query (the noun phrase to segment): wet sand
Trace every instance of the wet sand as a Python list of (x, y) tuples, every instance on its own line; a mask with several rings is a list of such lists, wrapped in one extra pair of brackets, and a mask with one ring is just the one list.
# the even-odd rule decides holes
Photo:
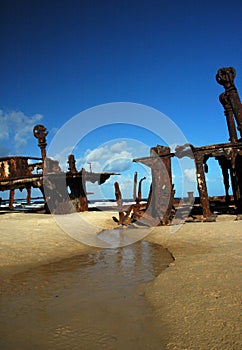
[[(237, 350), (241, 348), (240, 336), (241, 330), (240, 308), (241, 304), (241, 243), (242, 221), (234, 221), (235, 217), (223, 215), (218, 218), (216, 223), (188, 223), (183, 225), (175, 232), (171, 233), (170, 227), (163, 227), (155, 228), (145, 239), (162, 245), (170, 250), (175, 258), (174, 262), (153, 281), (144, 287), (146, 297), (153, 309), (157, 329), (162, 335), (166, 349), (188, 350)], [(9, 213), (0, 215), (1, 221), (0, 261), (1, 277), (5, 279), (16, 273), (51, 262), (92, 251), (97, 251), (98, 249), (84, 245), (70, 237), (59, 228), (51, 216), (42, 214)], [(117, 213), (105, 212), (83, 213), (90, 222), (103, 228), (111, 228), (116, 226), (111, 217)]]
[(94, 253), (84, 254), (46, 265), (15, 275), (3, 284), (0, 302), (1, 317), (0, 322), (0, 348), (9, 350), (34, 349), (43, 350), (47, 349), (64, 350), (72, 349), (101, 350), (143, 349), (158, 350), (163, 350), (161, 338), (155, 331), (154, 321), (152, 309), (140, 289), (140, 285), (152, 280), (166, 268), (169, 263), (173, 260), (168, 251), (157, 244), (141, 241), (125, 247), (114, 249), (104, 249)]

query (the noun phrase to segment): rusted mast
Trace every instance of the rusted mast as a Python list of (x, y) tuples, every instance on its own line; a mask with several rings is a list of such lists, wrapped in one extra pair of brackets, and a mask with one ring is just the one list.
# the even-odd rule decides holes
[(242, 105), (236, 88), (234, 83), (234, 79), (236, 75), (236, 70), (232, 67), (219, 68), (216, 76), (216, 80), (219, 84), (223, 86), (226, 91), (220, 95), (220, 100), (225, 110), (225, 114), (227, 118), (228, 127), (230, 134), (230, 138), (231, 142), (236, 142), (237, 132), (235, 136), (234, 128), (235, 130), (234, 120), (232, 117), (231, 109), (235, 119), (237, 123), (237, 128), (240, 132), (240, 136), (242, 139)]
[(224, 108), (224, 113), (226, 117), (227, 124), (230, 138), (229, 139), (230, 142), (234, 143), (238, 141), (237, 133), (235, 125), (233, 112), (232, 107), (225, 93), (222, 93), (219, 97), (219, 99)]
[(44, 162), (46, 158), (46, 145), (47, 147), (46, 136), (48, 135), (48, 131), (47, 131), (46, 127), (40, 124), (38, 125), (36, 125), (33, 130), (33, 134), (38, 140), (38, 146), (39, 146), (41, 150), (41, 155)]
[[(231, 151), (227, 158), (229, 162), (228, 168), (230, 169), (231, 180), (234, 198), (237, 209), (239, 216), (241, 216), (242, 212), (242, 147), (240, 143), (242, 142), (242, 106), (239, 95), (234, 83), (234, 80), (236, 73), (235, 69), (232, 67), (225, 67), (218, 70), (216, 77), (217, 82), (225, 88), (225, 92), (220, 95), (219, 99), (224, 108), (224, 113), (227, 119), (227, 121), (230, 138), (231, 143), (236, 143), (231, 149)], [(240, 134), (240, 139), (238, 140), (236, 128), (234, 118), (237, 124), (237, 128)]]
[(78, 172), (76, 168), (76, 162), (75, 158), (73, 154), (69, 155), (68, 156), (68, 162), (67, 162), (69, 166), (69, 169), (70, 173), (74, 174)]
[[(38, 139), (38, 146), (40, 147), (41, 151), (41, 157), (43, 162), (42, 164), (42, 168), (43, 174), (47, 171), (46, 166), (46, 145), (47, 147), (46, 137), (48, 134), (48, 132), (45, 126), (41, 124), (37, 124), (39, 125), (35, 125), (33, 129), (33, 133), (34, 137)], [(42, 183), (40, 187), (39, 188), (43, 196), (45, 203), (45, 209), (47, 213), (49, 210), (47, 204), (45, 192), (44, 193), (43, 180)]]

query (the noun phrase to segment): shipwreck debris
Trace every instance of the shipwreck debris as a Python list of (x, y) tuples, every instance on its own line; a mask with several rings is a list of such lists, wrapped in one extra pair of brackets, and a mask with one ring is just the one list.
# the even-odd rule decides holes
[[(175, 196), (175, 190), (172, 177), (172, 161), (174, 157), (181, 158), (188, 157), (194, 159), (196, 172), (196, 178), (199, 197), (199, 204), (191, 192), (189, 198), (183, 204), (189, 208), (193, 206), (190, 221), (194, 217), (200, 215), (203, 221), (212, 221), (216, 220), (215, 206), (220, 202), (225, 212), (230, 212), (231, 207), (237, 215), (237, 219), (242, 219), (242, 106), (238, 92), (234, 82), (236, 71), (232, 66), (219, 69), (216, 75), (216, 81), (226, 89), (220, 94), (219, 99), (224, 109), (224, 114), (226, 118), (229, 136), (229, 142), (198, 147), (188, 144), (176, 146), (174, 153), (166, 146), (158, 145), (150, 149), (150, 156), (136, 159), (132, 161), (142, 163), (151, 169), (152, 181), (147, 202), (141, 204), (142, 196), (141, 188), (144, 177), (139, 182), (137, 195), (137, 173), (134, 174), (133, 204), (127, 208), (123, 203), (122, 196), (118, 182), (114, 183), (119, 218), (115, 220), (122, 226), (137, 221), (152, 226), (172, 224), (175, 213), (177, 215), (178, 200)], [(79, 171), (76, 167), (76, 162), (73, 154), (68, 156), (68, 163), (69, 167), (67, 172), (62, 171), (58, 161), (47, 157), (46, 149), (47, 143), (46, 139), (48, 132), (44, 125), (39, 124), (34, 127), (33, 134), (38, 140), (38, 145), (41, 151), (41, 157), (11, 156), (0, 158), (0, 191), (9, 191), (9, 208), (13, 209), (15, 189), (21, 190), (26, 189), (27, 193), (27, 204), (31, 199), (31, 188), (39, 188), (43, 195), (46, 203), (45, 207), (47, 211), (60, 214), (76, 211), (84, 211), (88, 210), (86, 182), (96, 182), (100, 185), (117, 173), (96, 173), (92, 171), (91, 164), (89, 173), (83, 168)], [(220, 199), (209, 197), (206, 181), (206, 174), (209, 170), (207, 163), (210, 157), (218, 161), (222, 173), (225, 193)], [(180, 218), (184, 214), (180, 210)], [(231, 185), (232, 195), (229, 193)]]
[[(75, 160), (74, 155), (69, 155), (68, 159), (69, 167), (69, 172), (63, 172), (60, 167), (58, 161), (47, 157), (46, 150), (47, 143), (46, 138), (48, 132), (45, 126), (41, 125), (36, 125), (33, 129), (34, 136), (38, 139), (38, 145), (41, 151), (41, 158), (20, 156), (12, 156), (0, 158), (0, 191), (10, 190), (9, 201), (9, 208), (13, 210), (14, 197), (14, 193), (16, 189), (22, 190), (27, 189), (27, 202), (30, 202), (31, 196), (31, 188), (39, 188), (45, 200), (45, 211), (60, 214), (69, 213), (75, 211), (84, 211), (88, 210), (88, 203), (86, 189), (86, 182), (96, 182), (100, 185), (116, 173), (111, 173), (104, 172), (100, 173), (88, 172), (83, 169), (79, 172), (75, 166)], [(70, 195), (69, 197), (68, 188), (70, 189)]]
[[(151, 148), (149, 157), (134, 159), (134, 162), (140, 162), (151, 168), (152, 180), (149, 196), (146, 205), (145, 212), (134, 211), (136, 220), (144, 219), (145, 215), (149, 218), (146, 223), (151, 226), (164, 225), (171, 224), (175, 213), (175, 207), (177, 207), (177, 201), (174, 197), (175, 191), (172, 183), (171, 160), (174, 157), (181, 158), (188, 157), (194, 160), (196, 171), (197, 186), (199, 195), (199, 202), (202, 212), (203, 221), (216, 221), (216, 214), (212, 211), (215, 200), (209, 197), (206, 182), (206, 174), (208, 170), (207, 162), (209, 158), (213, 158), (217, 160), (222, 172), (225, 194), (221, 204), (228, 207), (234, 206), (237, 219), (242, 219), (242, 106), (239, 95), (234, 83), (236, 73), (234, 67), (228, 67), (219, 69), (216, 75), (217, 82), (225, 88), (225, 92), (219, 96), (220, 101), (224, 109), (224, 113), (226, 117), (229, 135), (229, 142), (198, 147), (188, 144), (177, 146), (173, 154), (168, 147), (158, 145), (155, 147)], [(191, 208), (194, 200), (193, 194), (189, 193), (188, 203), (183, 203)], [(232, 188), (232, 197), (229, 193), (230, 183)], [(197, 207), (193, 206), (193, 212), (197, 211)], [(191, 213), (189, 221), (193, 220), (193, 216)], [(137, 174), (134, 183), (137, 184)], [(237, 134), (238, 129), (239, 135)]]
[(127, 226), (131, 223), (135, 222), (136, 221), (145, 214), (146, 205), (141, 204), (142, 196), (142, 183), (146, 178), (147, 177), (143, 177), (139, 182), (138, 187), (138, 194), (136, 193), (137, 189), (137, 172), (135, 172), (134, 175), (133, 200), (134, 198), (135, 203), (130, 205), (124, 205), (122, 199), (122, 194), (118, 182), (114, 183), (116, 201), (117, 203), (117, 208), (119, 216), (118, 220), (117, 218), (113, 216), (112, 219), (120, 225), (124, 225)]

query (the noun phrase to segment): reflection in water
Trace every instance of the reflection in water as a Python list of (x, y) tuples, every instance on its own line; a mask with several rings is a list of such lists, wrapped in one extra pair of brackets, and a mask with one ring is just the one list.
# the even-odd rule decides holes
[(141, 293), (137, 292), (137, 288), (140, 284), (150, 281), (162, 271), (173, 259), (168, 251), (157, 245), (146, 242), (140, 242), (122, 248), (101, 250), (97, 253), (84, 255), (72, 258), (56, 263), (49, 264), (15, 276), (3, 285), (0, 304), (1, 313), (0, 328), (0, 349), (138, 349), (162, 349), (160, 339), (154, 330), (152, 323), (152, 314), (150, 309)]

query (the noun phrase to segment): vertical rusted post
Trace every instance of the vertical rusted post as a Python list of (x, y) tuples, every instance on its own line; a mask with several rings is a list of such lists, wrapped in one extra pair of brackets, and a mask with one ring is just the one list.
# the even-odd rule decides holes
[(235, 163), (237, 171), (236, 170), (238, 184), (237, 189), (237, 200), (236, 204), (238, 216), (236, 218), (242, 220), (242, 165), (242, 155), (240, 155), (238, 154), (236, 158)]
[(134, 179), (133, 194), (133, 200), (136, 201), (137, 197), (137, 172), (135, 172), (134, 175)]
[(118, 182), (116, 182), (114, 183), (115, 191), (115, 198), (116, 196), (117, 207), (119, 215), (119, 222), (117, 223), (122, 224), (123, 222), (124, 216), (123, 209), (122, 196)]
[(210, 209), (207, 188), (206, 184), (206, 180), (204, 172), (203, 161), (203, 155), (199, 154), (200, 153), (196, 153), (194, 154), (195, 158), (196, 167), (197, 181), (199, 194), (203, 212), (203, 216), (206, 222), (212, 215)]
[(236, 88), (234, 83), (234, 79), (236, 75), (236, 70), (232, 67), (227, 67), (223, 68), (220, 68), (217, 73), (216, 78), (217, 82), (225, 88), (225, 92), (223, 96), (219, 98), (223, 100), (220, 102), (224, 105), (223, 106), (227, 108), (227, 106), (229, 103), (232, 110), (237, 123), (237, 127), (240, 133), (240, 137), (242, 138), (242, 105)]
[(28, 187), (26, 188), (27, 192), (26, 200), (27, 204), (30, 204), (31, 200), (31, 187)]
[(151, 202), (152, 196), (152, 184), (151, 182), (150, 187), (149, 194), (147, 200), (147, 208), (149, 208)]
[(237, 133), (235, 124), (234, 119), (233, 111), (230, 103), (225, 93), (222, 93), (219, 97), (220, 103), (223, 105), (224, 109), (224, 113), (226, 117), (227, 124), (230, 138), (229, 139), (230, 142), (234, 143), (238, 141)]
[(241, 220), (242, 216), (242, 165), (241, 167), (242, 161), (242, 155), (237, 154), (234, 152), (232, 157), (230, 157), (231, 165), (230, 171), (231, 173), (231, 180), (233, 191), (234, 201), (236, 206), (237, 212)]
[(142, 183), (146, 178), (147, 177), (143, 177), (139, 182), (138, 191), (138, 195), (136, 199), (136, 204), (140, 204), (140, 202), (142, 199)]
[(9, 195), (9, 208), (12, 209), (13, 209), (14, 200), (14, 196), (15, 192), (14, 189), (11, 189)]
[(38, 146), (39, 146), (41, 150), (41, 155), (44, 162), (46, 158), (46, 147), (47, 145), (46, 141), (46, 137), (48, 134), (48, 132), (46, 128), (42, 125), (36, 125), (33, 130), (34, 137), (35, 136), (38, 140)]
[(136, 217), (140, 215), (140, 211), (141, 205), (140, 203), (142, 199), (142, 183), (146, 178), (147, 177), (143, 177), (139, 182), (138, 189), (138, 195), (137, 195), (135, 200), (135, 204), (131, 205), (129, 209), (126, 213), (126, 217), (125, 222), (128, 222), (128, 218), (131, 212), (133, 211), (132, 218)]
[[(239, 95), (234, 83), (234, 80), (236, 73), (235, 69), (232, 67), (227, 67), (225, 68), (220, 68), (217, 73), (216, 78), (217, 82), (224, 87), (225, 91), (224, 93), (220, 95), (220, 100), (225, 110), (225, 114), (228, 119), (230, 124), (229, 131), (232, 135), (235, 142), (242, 141), (242, 106)], [(241, 155), (236, 152), (239, 150), (233, 150), (232, 155), (230, 158), (231, 164), (230, 168), (231, 180), (233, 191), (234, 198), (238, 214), (241, 218), (242, 210), (242, 173), (241, 169), (242, 159)], [(241, 139), (239, 140), (235, 139), (234, 132), (234, 128), (232, 125), (232, 132), (231, 127), (232, 113), (237, 123), (237, 128), (239, 131)]]
[(86, 191), (86, 172), (84, 168), (82, 168), (81, 172), (80, 170), (81, 177), (81, 181), (79, 182), (80, 190), (79, 188), (80, 194), (79, 198), (80, 206), (80, 210), (81, 212), (88, 211), (88, 201)]
[(76, 161), (74, 155), (72, 154), (68, 156), (68, 162), (67, 162), (69, 165), (69, 169), (70, 173), (75, 174), (73, 173), (77, 173), (77, 170), (75, 165)]

